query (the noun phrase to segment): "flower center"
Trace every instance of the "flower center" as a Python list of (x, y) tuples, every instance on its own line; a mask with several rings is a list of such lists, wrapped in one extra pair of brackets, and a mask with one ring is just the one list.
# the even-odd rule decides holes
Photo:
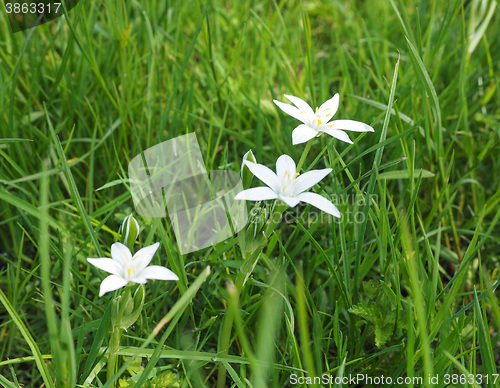
[(128, 275), (129, 277), (131, 274), (131, 269), (127, 269)]
[[(321, 118), (321, 116), (322, 115), (318, 114), (319, 109), (320, 108), (316, 107), (315, 113), (314, 113), (317, 118), (317, 125), (315, 125), (319, 127), (322, 123)], [(314, 122), (313, 123), (314, 125)]]
[(293, 188), (295, 184), (295, 180), (299, 175), (299, 173), (297, 173), (293, 176), (291, 176), (290, 172), (287, 170), (285, 170), (285, 173), (282, 179), (282, 181), (283, 193), (293, 191)]

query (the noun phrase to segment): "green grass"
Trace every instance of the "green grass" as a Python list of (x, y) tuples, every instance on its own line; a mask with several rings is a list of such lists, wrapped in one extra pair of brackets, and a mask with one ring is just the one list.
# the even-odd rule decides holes
[[(161, 241), (154, 262), (171, 268), (181, 279), (177, 282), (148, 281), (144, 311), (138, 321), (122, 336), (117, 380), (133, 378), (138, 386), (215, 387), (219, 373), (227, 369), (225, 387), (286, 387), (292, 376), (365, 374), (372, 377), (440, 376), (438, 386), (445, 386), (444, 374), (488, 374), (490, 388), (500, 368), (500, 227), (500, 22), (497, 1), (388, 1), (160, 1), (81, 1), (65, 18), (13, 35), (2, 7), (0, 23), (0, 385), (7, 387), (107, 387), (105, 354), (110, 338), (111, 294), (98, 298), (99, 285), (105, 274), (88, 265), (86, 257), (107, 257), (124, 217), (134, 210), (128, 180), (128, 162), (146, 148), (188, 132), (196, 132), (207, 168), (239, 171), (242, 155), (251, 148), (259, 162), (271, 167), (283, 152), (299, 160), (305, 145), (292, 146), (291, 132), (298, 122), (277, 109), (271, 101), (292, 93), (317, 106), (337, 92), (341, 95), (338, 117), (366, 122), (375, 128), (375, 133), (351, 134), (353, 146), (325, 136), (315, 140), (302, 170), (330, 167), (334, 170), (315, 190), (337, 201), (343, 217), (340, 221), (325, 215), (307, 220), (308, 206), (287, 210), (288, 217), (271, 236), (241, 294), (234, 289), (243, 259), (237, 236), (188, 256), (179, 253), (169, 219), (137, 218), (142, 228), (137, 248)], [(220, 350), (226, 316), (234, 317), (227, 353)], [(480, 386), (455, 383), (450, 386)]]

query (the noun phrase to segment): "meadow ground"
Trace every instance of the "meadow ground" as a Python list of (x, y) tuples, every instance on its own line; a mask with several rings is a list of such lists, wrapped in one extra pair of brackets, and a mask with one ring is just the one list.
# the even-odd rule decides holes
[[(333, 379), (308, 386), (356, 386), (342, 378), (356, 375), (392, 379), (392, 386), (499, 386), (500, 344), (499, 272), (500, 266), (500, 19), (496, 0), (360, 1), (238, 1), (83, 0), (65, 17), (26, 31), (12, 33), (3, 7), (0, 19), (0, 382), (5, 387), (55, 387), (114, 387), (284, 387), (307, 382), (303, 378), (324, 375)], [(290, 210), (269, 237), (253, 271), (244, 265), (241, 234), (197, 252), (181, 255), (169, 219), (136, 216), (142, 228), (136, 248), (161, 242), (153, 262), (171, 268), (179, 277), (179, 282), (147, 281), (143, 312), (121, 337), (116, 374), (108, 380), (107, 349), (111, 339), (112, 292), (99, 297), (99, 285), (106, 274), (87, 263), (87, 257), (109, 257), (110, 245), (120, 239), (118, 231), (123, 218), (134, 210), (127, 173), (130, 160), (151, 146), (186, 133), (196, 133), (208, 170), (240, 170), (242, 156), (251, 148), (258, 162), (273, 168), (277, 157), (285, 153), (298, 162), (306, 145), (292, 145), (292, 131), (298, 122), (278, 109), (271, 100), (285, 101), (284, 94), (299, 96), (315, 107), (339, 92), (338, 118), (362, 121), (374, 127), (375, 133), (351, 133), (352, 146), (326, 135), (316, 138), (301, 170), (332, 168), (333, 172), (313, 189), (336, 203), (343, 217), (339, 220), (302, 204)], [(381, 386), (380, 381), (357, 381), (357, 386)], [(237, 277), (252, 272), (243, 286)]]

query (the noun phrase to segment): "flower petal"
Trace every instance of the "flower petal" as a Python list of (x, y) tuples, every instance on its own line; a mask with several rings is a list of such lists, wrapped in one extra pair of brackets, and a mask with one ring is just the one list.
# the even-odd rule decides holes
[(292, 135), (292, 141), (293, 145), (304, 143), (308, 141), (318, 135), (319, 133), (315, 130), (303, 124), (301, 124), (293, 130)]
[(140, 277), (149, 279), (166, 280), (164, 281), (171, 280), (175, 281), (179, 280), (178, 276), (170, 270), (162, 266), (153, 265), (148, 267), (144, 269), (140, 275)]
[(87, 261), (91, 264), (100, 269), (110, 273), (114, 275), (118, 275), (118, 276), (122, 275), (123, 271), (123, 268), (119, 262), (109, 258), (87, 258)]
[(297, 177), (296, 182), (294, 188), (294, 194), (297, 195), (304, 191), (305, 191), (312, 187), (319, 182), (332, 171), (331, 167), (326, 169), (316, 170), (309, 171)]
[(292, 207), (294, 207), (301, 201), (295, 197), (289, 196), (284, 196), (280, 195), (279, 198), (289, 206)]
[(272, 170), (265, 166), (260, 164), (251, 162), (247, 160), (244, 163), (255, 176), (268, 186), (275, 192), (279, 191), (279, 181), (277, 176)]
[(283, 178), (287, 173), (289, 177), (291, 179), (295, 178), (296, 170), (296, 166), (294, 160), (289, 156), (285, 154), (280, 156), (277, 160), (276, 165), (276, 173), (279, 179)]
[(318, 110), (317, 114), (321, 116), (323, 122), (325, 123), (332, 119), (332, 118), (336, 113), (338, 109), (339, 105), (339, 95), (338, 93), (333, 96), (333, 97), (322, 104)]
[(127, 267), (130, 262), (132, 259), (132, 255), (128, 247), (123, 244), (119, 242), (112, 244), (111, 249), (111, 255), (112, 259), (116, 261), (122, 265), (123, 267)]
[(307, 121), (308, 117), (307, 115), (300, 112), (300, 110), (293, 106), (289, 104), (283, 103), (279, 101), (275, 100), (272, 101), (283, 111), (289, 115), (300, 121), (304, 123), (305, 122)]
[(329, 128), (323, 128), (323, 126), (319, 128), (321, 132), (324, 132), (338, 139), (348, 143), (353, 144), (352, 140), (349, 137), (346, 133), (340, 130)]
[[(136, 277), (130, 279), (131, 282), (142, 284), (146, 284), (147, 283), (147, 279), (144, 277), (140, 276), (136, 276)], [(149, 268), (148, 266), (147, 268)]]
[(294, 104), (299, 110), (300, 114), (305, 114), (309, 116), (315, 115), (314, 114), (314, 112), (310, 105), (306, 102), (298, 97), (290, 95), (283, 95)]
[(339, 218), (342, 217), (337, 207), (331, 202), (322, 196), (318, 194), (309, 192), (299, 194), (296, 198), (303, 202), (308, 203), (325, 212)]
[(141, 249), (133, 255), (133, 264), (134, 272), (136, 276), (140, 276), (139, 274), (148, 266), (157, 250), (160, 244), (159, 242)]
[(118, 276), (114, 275), (111, 275), (107, 277), (101, 282), (99, 296), (101, 296), (108, 292), (113, 291), (125, 286), (128, 282), (128, 281)]
[(253, 188), (245, 190), (237, 194), (235, 197), (236, 200), (242, 200), (259, 201), (264, 200), (277, 199), (278, 195), (272, 190), (268, 187), (256, 187), (258, 188)]
[(335, 120), (328, 124), (331, 128), (343, 130), (347, 130), (355, 132), (374, 132), (374, 129), (370, 126), (364, 123), (358, 121), (348, 120)]

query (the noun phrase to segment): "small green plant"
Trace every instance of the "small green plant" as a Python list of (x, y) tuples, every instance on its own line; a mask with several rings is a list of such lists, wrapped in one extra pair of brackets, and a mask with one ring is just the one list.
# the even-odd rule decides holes
[[(156, 265), (149, 266), (154, 255), (158, 249), (159, 243), (140, 249), (132, 256), (130, 251), (134, 246), (140, 232), (139, 224), (133, 216), (129, 215), (124, 219), (121, 229), (123, 243), (118, 242), (111, 245), (111, 258), (88, 258), (87, 261), (94, 266), (111, 274), (101, 282), (99, 296), (126, 287), (113, 297), (111, 321), (112, 333), (107, 356), (107, 380), (110, 381), (116, 372), (120, 340), (123, 331), (125, 331), (137, 321), (143, 309), (145, 300), (145, 292), (144, 285), (148, 279), (167, 280), (179, 280), (178, 276), (168, 269), (164, 267)], [(135, 370), (133, 365), (128, 367), (129, 372)], [(139, 283), (139, 287), (134, 286)]]
[[(295, 128), (292, 134), (294, 144), (307, 143), (298, 164), (288, 155), (281, 155), (276, 162), (276, 174), (266, 166), (257, 163), (251, 151), (244, 154), (241, 171), (243, 180), (250, 181), (246, 177), (247, 169), (268, 187), (249, 188), (237, 194), (235, 200), (259, 201), (274, 200), (270, 214), (262, 217), (260, 205), (253, 209), (250, 218), (251, 227), (242, 232), (239, 240), (243, 258), (238, 276), (233, 291), (234, 296), (233, 300), (238, 300), (246, 281), (252, 273), (268, 240), (280, 222), (283, 212), (289, 207), (295, 207), (301, 202), (307, 203), (335, 217), (341, 218), (341, 214), (336, 206), (324, 197), (314, 192), (306, 192), (332, 172), (331, 168), (308, 171), (301, 175), (300, 172), (312, 146), (313, 139), (325, 133), (347, 142), (352, 143), (348, 136), (340, 129), (361, 132), (374, 132), (373, 128), (363, 123), (349, 120), (338, 120), (329, 122), (338, 110), (339, 104), (339, 93), (335, 95), (324, 103), (314, 112), (306, 102), (295, 96), (285, 95), (297, 107), (274, 100), (275, 104), (286, 113), (304, 123)], [(229, 313), (224, 320), (219, 351), (226, 355), (230, 345), (230, 341), (233, 322), (233, 314)], [(224, 364), (220, 363), (218, 374), (218, 388), (226, 387), (226, 368)]]
[(381, 284), (370, 280), (362, 283), (364, 293), (360, 297), (362, 302), (351, 307), (348, 311), (374, 325), (375, 343), (377, 347), (381, 348), (394, 333), (396, 327), (400, 329), (406, 329), (405, 321), (406, 317), (397, 310), (397, 306), (393, 306), (391, 299), (387, 297)]

